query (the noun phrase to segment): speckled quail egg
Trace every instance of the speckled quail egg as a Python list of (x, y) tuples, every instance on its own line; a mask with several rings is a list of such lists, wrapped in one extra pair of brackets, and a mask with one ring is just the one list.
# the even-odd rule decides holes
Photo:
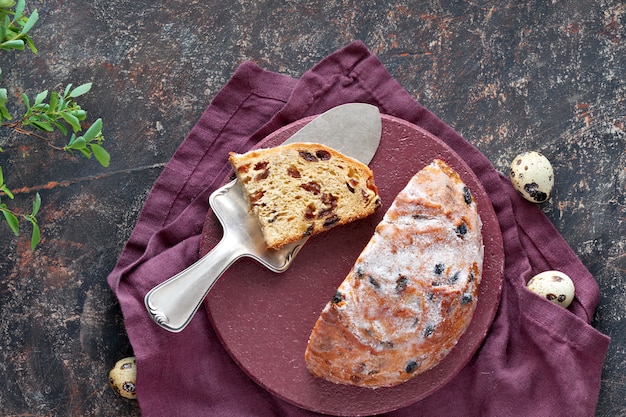
[(540, 153), (535, 151), (530, 151), (519, 154), (512, 162), (510, 168), (510, 179), (515, 189), (519, 191), (525, 199), (534, 203), (541, 203), (549, 199), (551, 193), (554, 185), (554, 175), (552, 166), (548, 159)]
[(109, 384), (114, 391), (121, 396), (130, 399), (136, 399), (136, 374), (137, 370), (135, 357), (127, 357), (118, 361), (109, 373)]
[(574, 298), (575, 290), (574, 284), (569, 276), (559, 271), (545, 271), (534, 276), (527, 284), (527, 288), (533, 292), (565, 308), (566, 308), (570, 305)]

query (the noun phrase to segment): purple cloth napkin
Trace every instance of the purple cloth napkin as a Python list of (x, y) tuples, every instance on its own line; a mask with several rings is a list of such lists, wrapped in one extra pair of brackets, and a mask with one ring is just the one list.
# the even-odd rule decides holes
[[(275, 130), (294, 121), (346, 102), (365, 102), (379, 106), (381, 112), (405, 119), (430, 131), (452, 147), (470, 165), (490, 195), (502, 230), (505, 253), (504, 282), (500, 306), (487, 338), (469, 364), (446, 385), (428, 397), (408, 407), (386, 414), (393, 417), (414, 416), (593, 416), (597, 401), (602, 365), (610, 340), (589, 325), (600, 297), (594, 279), (538, 207), (522, 199), (479, 151), (415, 100), (390, 75), (377, 58), (360, 42), (354, 42), (321, 61), (298, 80), (264, 70), (250, 62), (243, 63), (214, 99), (166, 167), (148, 197), (135, 228), (108, 280), (122, 307), (126, 328), (138, 362), (137, 393), (143, 416), (316, 416), (277, 398), (256, 385), (228, 356), (215, 334), (203, 309), (199, 311), (184, 332), (173, 334), (162, 329), (152, 322), (144, 308), (143, 297), (151, 288), (196, 261), (202, 228), (208, 209), (208, 195), (219, 186), (230, 170), (226, 159), (228, 151), (245, 151)], [(525, 283), (536, 273), (551, 269), (564, 271), (576, 282), (576, 299), (567, 311), (525, 290)]]

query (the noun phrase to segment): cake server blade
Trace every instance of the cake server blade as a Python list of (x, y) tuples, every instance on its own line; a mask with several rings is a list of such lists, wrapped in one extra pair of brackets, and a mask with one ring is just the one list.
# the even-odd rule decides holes
[[(242, 257), (251, 257), (276, 273), (286, 271), (308, 238), (289, 244), (278, 250), (267, 249), (260, 227), (255, 217), (250, 213), (248, 203), (241, 185), (236, 179), (211, 194), (208, 202), (223, 228), (223, 237), (213, 249), (199, 260), (184, 270), (155, 287), (146, 294), (144, 302), (150, 316), (160, 327), (172, 332), (180, 332), (186, 327), (210, 290), (221, 275), (233, 262)], [(350, 103), (335, 107), (315, 118), (283, 143), (306, 142), (321, 143), (368, 165), (376, 152), (381, 139), (382, 125), (379, 111), (376, 106), (360, 103)]]

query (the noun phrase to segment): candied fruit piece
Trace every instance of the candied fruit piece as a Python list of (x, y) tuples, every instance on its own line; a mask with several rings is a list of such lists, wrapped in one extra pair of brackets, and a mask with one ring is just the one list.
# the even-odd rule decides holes
[(307, 151), (301, 151), (303, 150), (299, 151), (299, 156), (306, 160), (306, 161), (313, 162), (318, 162), (318, 158), (316, 156), (311, 153)]
[(471, 204), (473, 199), (470, 190), (466, 187), (464, 187), (463, 190), (463, 195), (465, 203), (469, 205)]
[(408, 362), (405, 368), (406, 373), (411, 373), (415, 371), (419, 366), (419, 364), (414, 360), (412, 360)]
[(331, 154), (328, 151), (324, 150), (318, 150), (317, 152), (316, 150), (315, 156), (321, 160), (328, 160), (331, 158)]

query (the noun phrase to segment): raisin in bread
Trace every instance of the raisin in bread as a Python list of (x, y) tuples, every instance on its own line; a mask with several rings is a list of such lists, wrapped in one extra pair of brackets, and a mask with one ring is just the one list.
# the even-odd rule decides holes
[(306, 365), (313, 375), (333, 382), (374, 388), (397, 385), (437, 365), (451, 350), (469, 325), (476, 305), (478, 289), (482, 274), (483, 254), (481, 223), (473, 197), (456, 172), (442, 161), (436, 160), (412, 177), (407, 186), (398, 194), (350, 272), (321, 313), (310, 336), (305, 355)]
[(376, 211), (381, 203), (372, 173), (368, 166), (337, 151), (321, 144), (303, 143), (294, 143), (277, 147), (250, 151), (244, 154), (230, 153), (229, 159), (246, 194), (253, 213), (257, 216), (268, 248), (276, 249), (307, 236), (314, 235), (340, 225), (368, 216)]

